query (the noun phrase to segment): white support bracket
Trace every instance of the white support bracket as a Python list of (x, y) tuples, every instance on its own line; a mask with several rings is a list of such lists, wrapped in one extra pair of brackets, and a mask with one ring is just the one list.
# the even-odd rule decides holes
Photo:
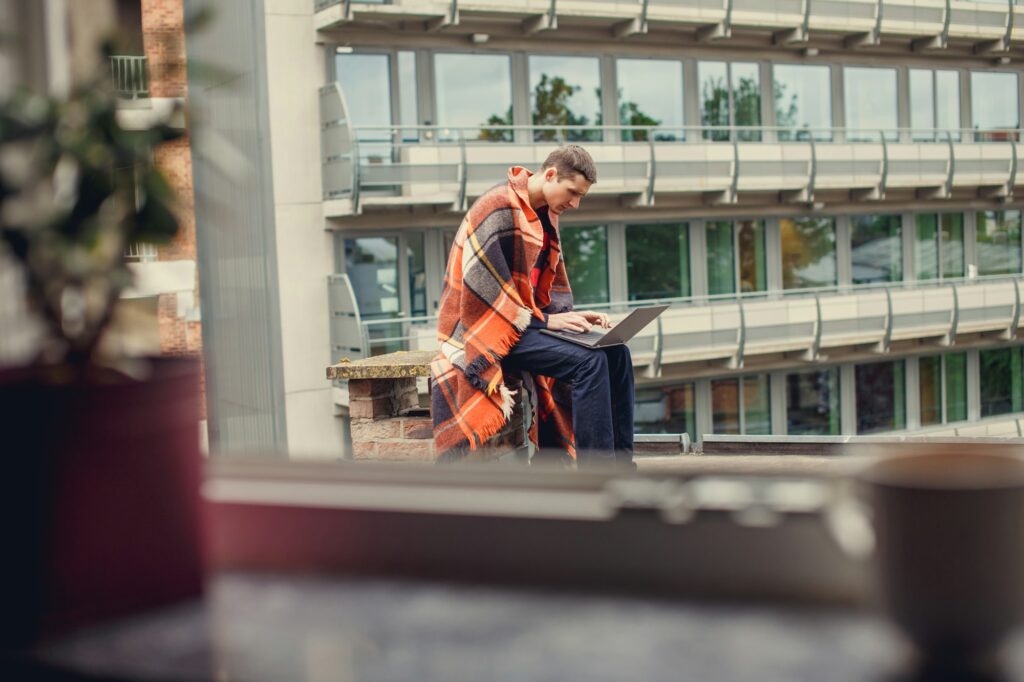
[(533, 35), (545, 31), (552, 31), (558, 28), (556, 8), (556, 0), (550, 0), (550, 4), (548, 10), (543, 14), (527, 19), (523, 21), (523, 30), (526, 35)]

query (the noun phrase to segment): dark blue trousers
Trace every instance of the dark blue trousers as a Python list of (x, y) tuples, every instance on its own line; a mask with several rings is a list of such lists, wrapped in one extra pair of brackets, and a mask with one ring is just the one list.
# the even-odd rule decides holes
[(572, 416), (579, 465), (600, 464), (622, 464), (632, 462), (634, 442), (634, 382), (632, 362), (628, 347), (623, 345), (600, 349), (589, 349), (540, 332), (537, 328), (528, 328), (502, 362), (504, 368), (530, 372), (572, 383)]

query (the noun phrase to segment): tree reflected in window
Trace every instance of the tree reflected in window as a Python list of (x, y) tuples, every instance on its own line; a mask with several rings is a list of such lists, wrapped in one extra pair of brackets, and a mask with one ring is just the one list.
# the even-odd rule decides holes
[(785, 289), (810, 288), (832, 286), (836, 284), (835, 228), (833, 220), (829, 218), (782, 218), (779, 222), (782, 253), (783, 285)]

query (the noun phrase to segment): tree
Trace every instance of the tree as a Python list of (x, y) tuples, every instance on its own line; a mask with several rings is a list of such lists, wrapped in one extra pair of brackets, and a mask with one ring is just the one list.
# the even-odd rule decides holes
[[(532, 121), (535, 125), (552, 125), (562, 127), (585, 126), (589, 123), (588, 118), (584, 115), (576, 115), (569, 106), (570, 100), (575, 93), (580, 91), (581, 87), (568, 84), (563, 77), (550, 77), (546, 74), (542, 74), (540, 81), (534, 89), (534, 106)], [(544, 130), (535, 129), (534, 134), (535, 141), (548, 141), (557, 139), (559, 131), (550, 129)]]
[[(511, 130), (507, 129), (481, 129), (478, 139), (482, 140), (502, 142), (512, 141), (513, 134)], [(513, 122), (513, 114), (511, 104), (504, 116), (493, 114), (489, 117), (484, 125), (489, 126), (510, 126)]]

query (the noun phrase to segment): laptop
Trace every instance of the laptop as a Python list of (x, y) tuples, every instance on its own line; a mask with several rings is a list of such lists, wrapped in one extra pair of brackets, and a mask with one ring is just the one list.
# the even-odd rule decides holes
[(609, 329), (593, 327), (590, 332), (576, 332), (565, 330), (558, 330), (540, 329), (541, 333), (557, 337), (588, 348), (596, 348), (623, 345), (656, 318), (670, 306), (666, 304), (640, 307), (635, 309), (627, 316)]

